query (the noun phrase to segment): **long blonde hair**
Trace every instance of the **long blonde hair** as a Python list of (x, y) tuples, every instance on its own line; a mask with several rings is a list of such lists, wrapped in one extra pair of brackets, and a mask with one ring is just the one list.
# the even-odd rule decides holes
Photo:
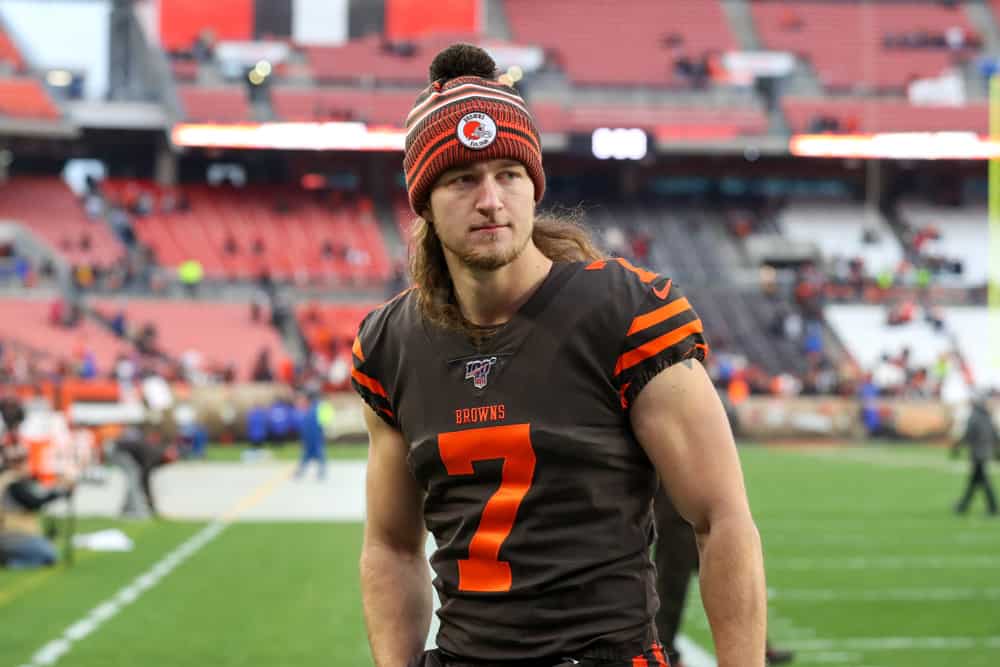
[[(477, 337), (483, 333), (463, 317), (457, 303), (442, 244), (433, 226), (421, 217), (416, 219), (412, 227), (410, 243), (410, 270), (412, 283), (417, 292), (418, 304), (424, 317), (431, 323)], [(535, 216), (532, 238), (535, 245), (547, 257), (555, 262), (594, 261), (606, 258), (594, 242), (588, 229), (581, 224), (582, 215), (578, 212), (547, 212)]]

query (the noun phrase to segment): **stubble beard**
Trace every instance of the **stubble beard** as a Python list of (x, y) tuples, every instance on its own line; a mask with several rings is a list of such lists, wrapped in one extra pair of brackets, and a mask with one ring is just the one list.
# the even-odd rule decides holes
[(465, 266), (472, 269), (482, 271), (495, 271), (515, 261), (526, 248), (531, 238), (529, 234), (519, 244), (500, 249), (492, 249), (487, 251), (469, 250), (462, 252), (450, 246), (442, 241), (442, 245), (455, 256)]

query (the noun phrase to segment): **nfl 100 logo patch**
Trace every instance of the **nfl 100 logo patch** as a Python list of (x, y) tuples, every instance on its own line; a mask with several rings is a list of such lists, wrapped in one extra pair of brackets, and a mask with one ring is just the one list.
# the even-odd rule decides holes
[(466, 362), (465, 379), (472, 380), (475, 388), (481, 389), (487, 386), (489, 373), (493, 367), (497, 362), (497, 357), (493, 356), (491, 357), (471, 360)]

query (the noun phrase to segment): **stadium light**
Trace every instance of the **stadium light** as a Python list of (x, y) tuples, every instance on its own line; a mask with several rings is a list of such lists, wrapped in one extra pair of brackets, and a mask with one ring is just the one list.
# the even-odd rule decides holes
[(915, 132), (911, 133), (891, 133), (844, 135), (796, 135), (791, 138), (789, 148), (792, 155), (803, 157), (877, 159), (942, 160), (983, 160), (1000, 158), (1000, 142), (979, 136), (971, 132)]
[(50, 86), (57, 87), (62, 87), (69, 86), (72, 82), (72, 74), (68, 71), (60, 69), (53, 70), (50, 70), (46, 75), (46, 81)]
[(646, 134), (642, 129), (598, 128), (592, 133), (592, 152), (597, 159), (638, 160), (645, 158), (648, 152), (648, 139)]

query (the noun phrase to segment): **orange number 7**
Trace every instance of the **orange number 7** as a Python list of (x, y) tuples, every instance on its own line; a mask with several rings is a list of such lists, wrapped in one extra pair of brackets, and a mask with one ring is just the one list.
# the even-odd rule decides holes
[(464, 591), (487, 592), (503, 592), (511, 589), (511, 575), (510, 562), (498, 560), (499, 549), (511, 532), (520, 503), (531, 487), (536, 460), (530, 438), (529, 423), (481, 428), (440, 434), (438, 438), (439, 452), (449, 475), (474, 475), (473, 461), (503, 459), (502, 476), (499, 488), (485, 504), (478, 527), (470, 543), (469, 558), (458, 561), (459, 589)]

